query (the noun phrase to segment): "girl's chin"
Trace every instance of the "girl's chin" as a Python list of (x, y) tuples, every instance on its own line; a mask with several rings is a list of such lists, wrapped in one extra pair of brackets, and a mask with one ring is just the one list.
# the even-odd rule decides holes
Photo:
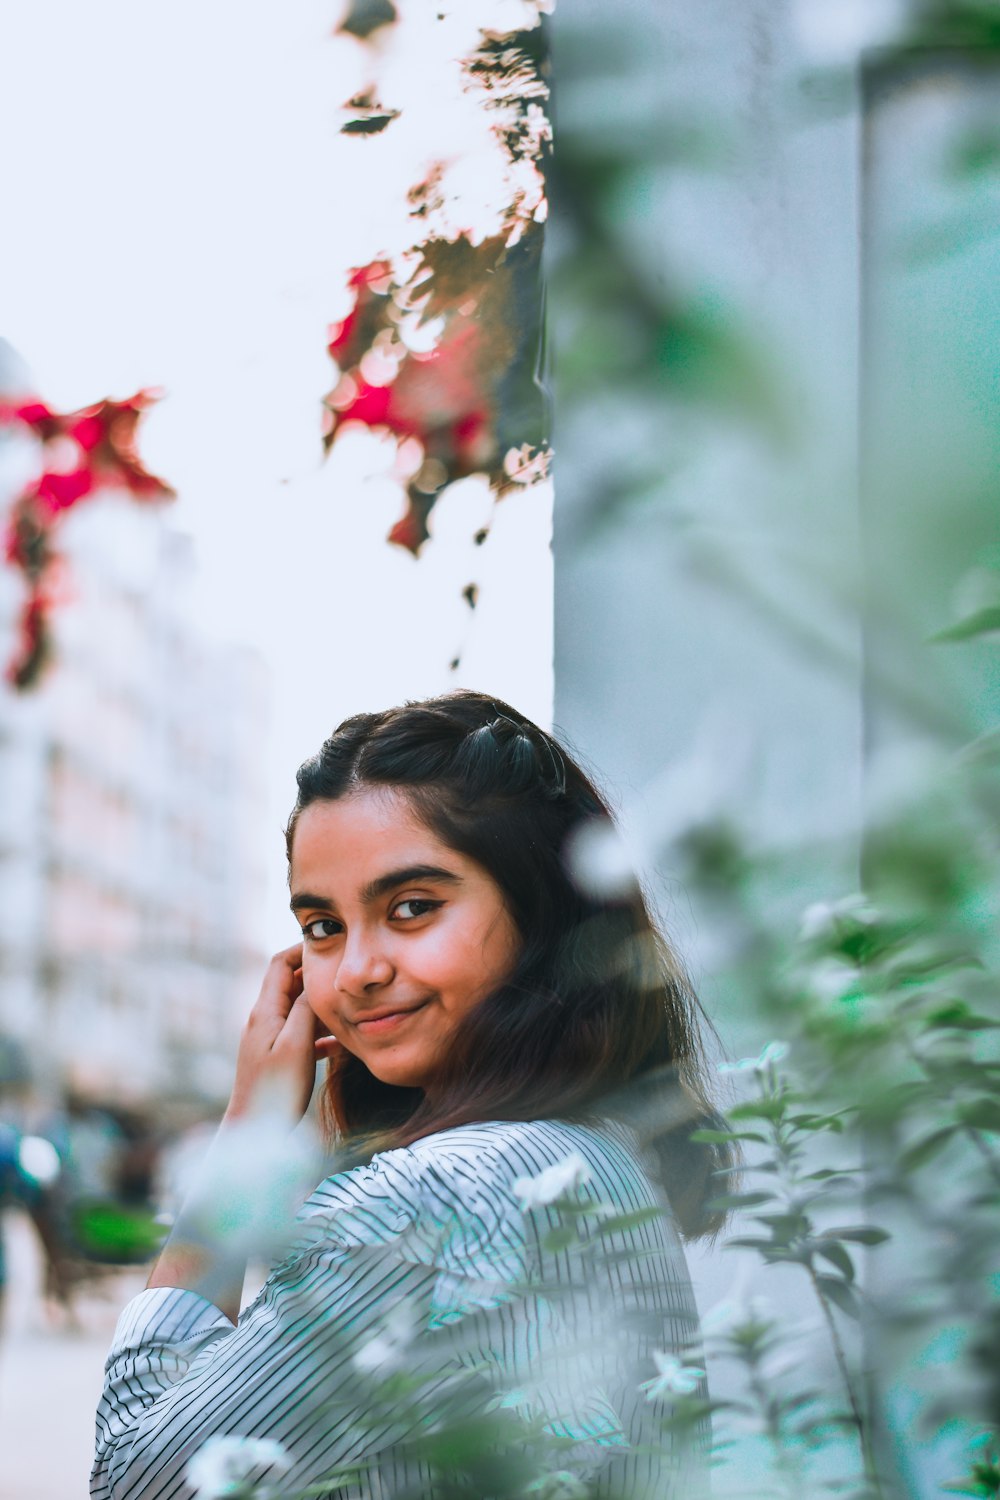
[(427, 1070), (416, 1061), (408, 1061), (403, 1058), (393, 1059), (384, 1055), (380, 1057), (374, 1049), (351, 1047), (345, 1046), (345, 1050), (360, 1063), (375, 1080), (388, 1086), (425, 1091), (428, 1083)]
[(379, 1059), (359, 1058), (363, 1062), (369, 1073), (378, 1081), (388, 1086), (409, 1089), (424, 1089), (426, 1076), (423, 1070), (416, 1068), (408, 1068), (404, 1063), (394, 1066), (390, 1063), (382, 1064)]

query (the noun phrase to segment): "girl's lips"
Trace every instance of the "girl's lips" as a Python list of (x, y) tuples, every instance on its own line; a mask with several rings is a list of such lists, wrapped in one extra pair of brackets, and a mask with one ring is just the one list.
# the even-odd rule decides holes
[(410, 1017), (422, 1010), (427, 1002), (420, 1005), (366, 1020), (362, 1019), (354, 1022), (356, 1030), (365, 1035), (375, 1035), (390, 1031), (405, 1023)]

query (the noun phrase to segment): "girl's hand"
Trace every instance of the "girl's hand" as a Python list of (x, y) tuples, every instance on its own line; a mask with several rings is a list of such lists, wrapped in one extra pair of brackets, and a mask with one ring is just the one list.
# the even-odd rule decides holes
[(235, 1080), (225, 1118), (231, 1122), (264, 1107), (276, 1107), (296, 1124), (306, 1111), (313, 1092), (317, 1054), (316, 1020), (304, 997), (302, 983), (302, 945), (297, 944), (277, 954), (268, 966), (258, 999), (244, 1027), (238, 1053)]
[(331, 1034), (317, 1035), (315, 1043), (316, 1062), (331, 1061), (343, 1050), (337, 1038)]

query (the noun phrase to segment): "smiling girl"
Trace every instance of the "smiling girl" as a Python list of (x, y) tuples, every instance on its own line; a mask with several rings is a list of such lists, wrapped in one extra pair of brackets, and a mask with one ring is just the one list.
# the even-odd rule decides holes
[[(288, 1497), (305, 1491), (345, 1499), (550, 1494), (555, 1469), (566, 1492), (627, 1500), (690, 1493), (691, 1475), (663, 1429), (655, 1373), (694, 1338), (697, 1326), (677, 1230), (690, 1238), (718, 1227), (705, 1201), (725, 1189), (726, 1148), (691, 1142), (693, 1131), (717, 1122), (703, 1086), (697, 1004), (653, 927), (639, 892), (608, 899), (571, 878), (571, 852), (581, 832), (610, 827), (609, 812), (585, 774), (550, 736), (497, 700), (466, 692), (346, 720), (298, 774), (298, 797), (286, 832), (291, 900), (303, 940), (273, 959), (243, 1037), (221, 1143), (282, 1095), (291, 1124), (309, 1107), (317, 1054), (328, 1062), (321, 1109), (342, 1160), (300, 1209), (290, 1247), (241, 1316), (242, 1269), (224, 1230), (204, 1231), (205, 1215), (182, 1215), (143, 1292), (124, 1310), (109, 1357), (91, 1495), (106, 1500), (188, 1497), (210, 1440), (241, 1437), (245, 1456)], [(455, 1434), (486, 1421), (486, 1467)]]

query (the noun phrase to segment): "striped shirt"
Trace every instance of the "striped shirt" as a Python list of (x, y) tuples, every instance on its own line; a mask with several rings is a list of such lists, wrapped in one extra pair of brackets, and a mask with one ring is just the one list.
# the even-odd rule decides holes
[[(426, 1446), (445, 1413), (461, 1418), (492, 1410), (531, 1440), (556, 1446), (546, 1465), (578, 1477), (590, 1495), (642, 1500), (687, 1494), (686, 1460), (671, 1453), (661, 1425), (665, 1411), (638, 1389), (655, 1372), (652, 1351), (678, 1352), (696, 1336), (696, 1317), (682, 1251), (673, 1222), (643, 1166), (634, 1135), (622, 1125), (539, 1121), (484, 1123), (447, 1130), (327, 1178), (303, 1205), (292, 1245), (235, 1325), (196, 1292), (160, 1288), (144, 1291), (125, 1307), (112, 1344), (97, 1419), (97, 1451), (91, 1486), (93, 1500), (188, 1500), (193, 1491), (184, 1470), (210, 1437), (233, 1435), (278, 1441), (292, 1464), (279, 1493), (327, 1483), (330, 1500), (388, 1500), (435, 1495), (436, 1456)], [(524, 1183), (572, 1158), (577, 1161), (576, 1212), (545, 1201), (552, 1193), (526, 1191)]]

